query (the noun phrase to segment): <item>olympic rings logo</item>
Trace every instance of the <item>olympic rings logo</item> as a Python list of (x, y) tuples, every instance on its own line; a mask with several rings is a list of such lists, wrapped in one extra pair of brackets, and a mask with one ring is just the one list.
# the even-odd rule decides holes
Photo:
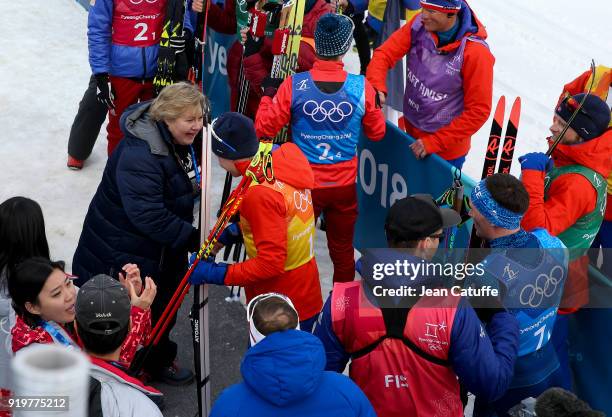
[(144, 1), (146, 1), (146, 3), (153, 4), (157, 2), (157, 0), (130, 0), (130, 4), (131, 3), (135, 5), (138, 5), (142, 3)]
[(304, 193), (298, 192), (300, 191), (295, 190), (293, 194), (293, 199), (296, 209), (304, 213), (312, 206), (312, 200), (311, 195), (309, 189)]
[[(540, 306), (544, 300), (544, 298), (550, 298), (556, 293), (558, 285), (560, 284), (564, 277), (563, 267), (557, 265), (550, 270), (550, 275), (543, 274), (539, 274), (534, 284), (529, 284), (524, 287), (523, 288), (520, 293), (519, 298), (521, 304), (536, 308)], [(554, 276), (558, 273), (559, 276)]]
[(338, 123), (350, 116), (353, 112), (353, 106), (345, 100), (337, 104), (330, 100), (323, 100), (320, 104), (313, 100), (309, 100), (304, 103), (302, 110), (304, 114), (311, 117), (314, 122), (322, 122), (327, 119), (333, 123)]

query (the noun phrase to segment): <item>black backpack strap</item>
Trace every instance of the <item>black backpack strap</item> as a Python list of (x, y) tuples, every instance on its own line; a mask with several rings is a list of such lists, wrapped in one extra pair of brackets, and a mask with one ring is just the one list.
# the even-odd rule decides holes
[(103, 414), (101, 400), (101, 385), (99, 381), (92, 377), (89, 377), (89, 386), (88, 409), (88, 417), (103, 417)]
[(354, 360), (366, 355), (373, 351), (384, 340), (388, 338), (392, 338), (401, 340), (405, 346), (424, 359), (435, 364), (446, 367), (450, 367), (450, 361), (436, 357), (424, 351), (409, 339), (403, 336), (404, 330), (410, 310), (409, 308), (382, 308), (381, 310), (386, 329), (386, 334), (371, 344), (351, 354), (351, 358)]

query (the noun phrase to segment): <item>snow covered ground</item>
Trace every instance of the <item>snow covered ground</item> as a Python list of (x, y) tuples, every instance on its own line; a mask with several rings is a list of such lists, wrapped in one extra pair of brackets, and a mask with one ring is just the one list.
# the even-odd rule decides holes
[[(38, 201), (43, 206), (53, 258), (67, 260), (69, 269), (87, 207), (99, 181), (106, 159), (106, 142), (104, 129), (84, 170), (79, 172), (69, 171), (65, 165), (68, 133), (79, 102), (90, 74), (87, 58), (86, 13), (74, 0), (51, 0), (29, 3), (30, 7), (11, 0), (0, 0), (0, 77), (2, 84), (0, 91), (0, 124), (2, 128), (0, 150), (0, 201), (15, 195), (25, 195)], [(496, 58), (494, 100), (504, 93), (509, 101), (519, 94), (523, 100), (523, 109), (517, 144), (516, 157), (528, 151), (544, 150), (553, 107), (563, 84), (587, 69), (591, 58), (602, 64), (612, 65), (612, 27), (609, 23), (612, 5), (608, 0), (589, 0), (581, 3), (574, 0), (511, 2), (495, 0), (471, 0), (470, 4), (486, 27), (489, 34), (488, 42)], [(468, 174), (475, 177), (479, 175), (490, 122), (474, 137), (473, 146), (465, 167)], [(331, 271), (322, 235), (318, 240), (317, 251), (325, 293), (329, 290)], [(356, 54), (346, 58), (350, 70), (357, 73), (358, 63)], [(221, 173), (217, 170), (214, 174), (218, 185), (213, 192), (219, 193)], [(512, 172), (518, 172), (516, 163)]]

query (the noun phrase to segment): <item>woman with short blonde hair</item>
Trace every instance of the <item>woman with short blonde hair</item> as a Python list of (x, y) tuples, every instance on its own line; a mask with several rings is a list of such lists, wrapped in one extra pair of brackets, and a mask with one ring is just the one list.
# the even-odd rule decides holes
[(157, 98), (153, 102), (149, 111), (152, 118), (157, 121), (175, 120), (181, 115), (191, 109), (196, 113), (202, 113), (205, 106), (205, 97), (194, 85), (184, 82), (180, 82), (166, 87), (162, 90)]
[[(76, 284), (81, 285), (92, 276), (99, 274), (115, 275), (127, 261), (138, 263), (143, 276), (151, 276), (157, 284), (158, 294), (151, 308), (153, 322), (157, 320), (179, 283), (187, 267), (187, 252), (196, 250), (199, 245), (199, 232), (192, 226), (194, 199), (199, 196), (199, 185), (196, 181), (197, 160), (192, 145), (202, 128), (206, 99), (192, 84), (178, 83), (164, 88), (155, 100), (131, 106), (125, 111), (120, 122), (125, 136), (108, 160), (101, 182), (89, 208), (73, 261), (73, 271), (79, 278)], [(189, 383), (194, 375), (190, 371), (173, 366), (177, 351), (176, 344), (169, 339), (170, 325), (160, 341), (151, 352), (145, 365), (146, 370), (159, 380), (175, 385)]]

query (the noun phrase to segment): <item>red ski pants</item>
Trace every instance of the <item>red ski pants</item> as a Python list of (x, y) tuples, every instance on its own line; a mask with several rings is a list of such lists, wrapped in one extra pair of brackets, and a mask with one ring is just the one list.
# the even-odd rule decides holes
[(107, 126), (107, 135), (108, 143), (107, 148), (108, 156), (110, 156), (123, 137), (119, 122), (123, 111), (129, 106), (140, 101), (145, 101), (153, 98), (153, 88), (152, 81), (136, 81), (126, 78), (110, 76), (110, 80), (114, 95), (114, 101), (115, 109), (109, 111), (109, 122)]
[(333, 283), (354, 281), (355, 272), (354, 249), (353, 245), (354, 229), (358, 213), (357, 204), (356, 185), (352, 184), (347, 186), (313, 189), (312, 194), (315, 213), (315, 218), (319, 217), (320, 213), (324, 213), (329, 254), (334, 266)]

